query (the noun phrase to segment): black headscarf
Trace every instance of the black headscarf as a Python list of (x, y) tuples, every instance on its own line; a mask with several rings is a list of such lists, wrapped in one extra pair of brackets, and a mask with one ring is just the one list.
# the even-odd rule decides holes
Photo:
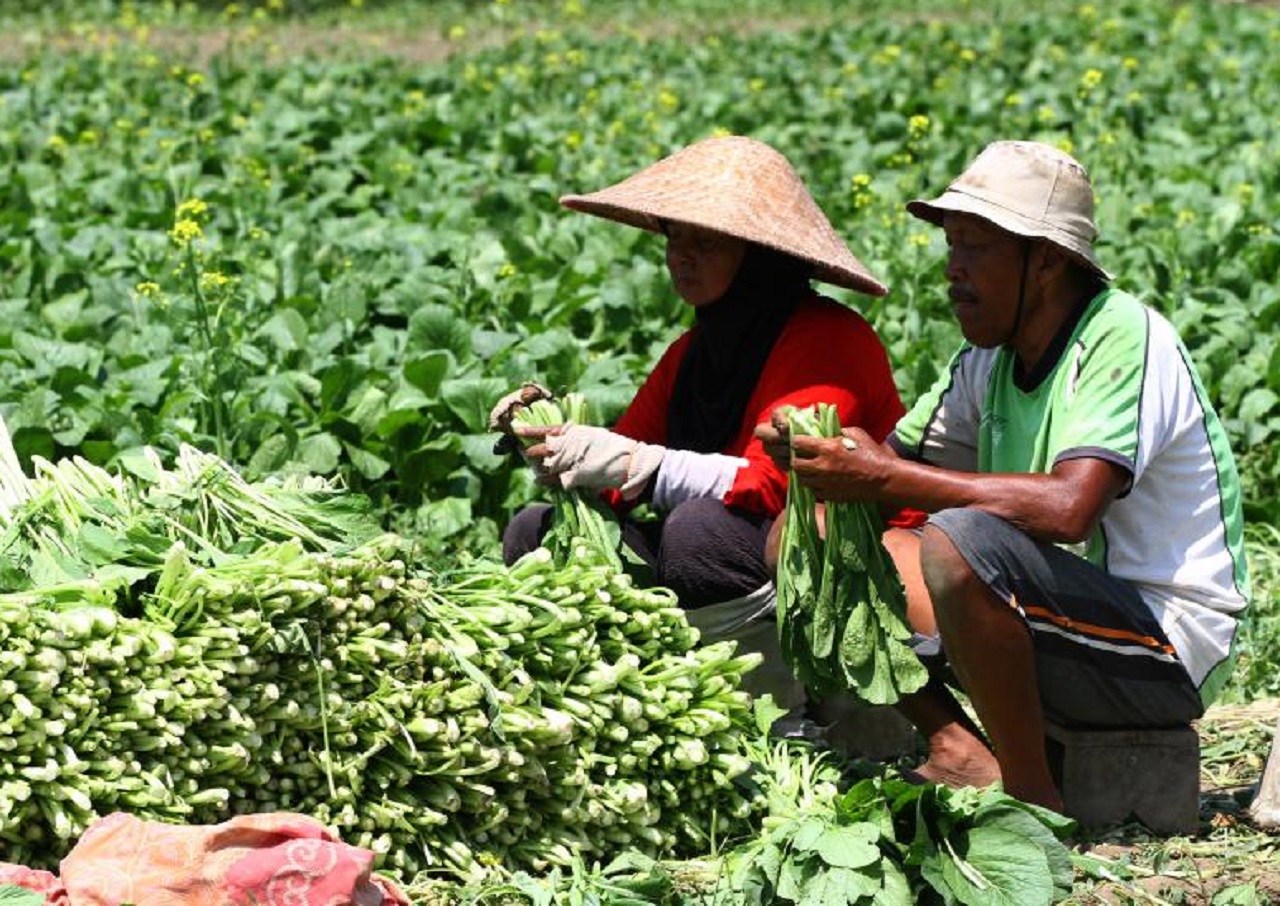
[(721, 298), (696, 309), (694, 332), (681, 362), (668, 408), (668, 447), (699, 452), (722, 452), (739, 430), (745, 409), (776, 340), (796, 307), (808, 295), (811, 265), (787, 254), (749, 243), (745, 256), (729, 288)]

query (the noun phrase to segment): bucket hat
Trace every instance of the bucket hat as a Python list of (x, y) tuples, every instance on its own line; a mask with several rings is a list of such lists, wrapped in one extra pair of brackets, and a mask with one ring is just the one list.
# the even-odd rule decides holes
[(1027, 141), (1000, 141), (989, 144), (936, 200), (913, 200), (906, 205), (908, 213), (940, 227), (945, 213), (954, 212), (976, 215), (1015, 235), (1047, 240), (1108, 281), (1112, 277), (1099, 263), (1092, 247), (1097, 235), (1092, 187), (1086, 169), (1075, 159), (1050, 145)]
[(698, 226), (784, 252), (813, 265), (812, 278), (874, 296), (884, 296), (888, 289), (849, 251), (786, 158), (764, 142), (741, 136), (724, 136), (699, 141), (643, 169), (623, 181), (590, 194), (562, 196), (560, 203), (571, 209), (659, 233), (665, 220)]

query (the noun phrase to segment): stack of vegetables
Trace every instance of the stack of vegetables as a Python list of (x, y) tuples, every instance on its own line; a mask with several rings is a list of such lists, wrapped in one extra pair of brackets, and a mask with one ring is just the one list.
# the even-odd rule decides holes
[(44, 866), (57, 860), (95, 817), (117, 810), (170, 821), (213, 822), (235, 813), (286, 810), (308, 813), (334, 826), (346, 841), (387, 854), (382, 866), (409, 873), (430, 868), (476, 880), (495, 864), (536, 871), (630, 847), (656, 856), (707, 852), (716, 838), (741, 832), (758, 799), (738, 733), (753, 726), (738, 676), (755, 664), (722, 645), (700, 647), (669, 592), (638, 589), (597, 550), (581, 543), (565, 563), (541, 549), (509, 569), (482, 560), (436, 572), (417, 562), (408, 541), (379, 533), (350, 494), (308, 479), (250, 485), (221, 460), (187, 448), (170, 469), (148, 452), (127, 458), (117, 474), (79, 460), (35, 461), (33, 478), (25, 477), (0, 431), (0, 698), (0, 859)]

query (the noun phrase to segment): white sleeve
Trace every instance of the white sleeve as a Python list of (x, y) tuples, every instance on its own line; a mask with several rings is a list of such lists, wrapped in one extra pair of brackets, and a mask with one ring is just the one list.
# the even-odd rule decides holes
[(703, 453), (667, 449), (657, 473), (653, 494), (653, 504), (660, 509), (669, 510), (690, 499), (706, 497), (723, 498), (731, 487), (737, 472), (749, 463), (745, 458), (714, 453)]

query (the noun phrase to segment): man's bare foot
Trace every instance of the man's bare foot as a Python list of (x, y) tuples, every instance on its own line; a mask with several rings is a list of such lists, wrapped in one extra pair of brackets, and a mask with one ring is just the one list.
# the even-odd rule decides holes
[(988, 786), (1001, 780), (1001, 773), (997, 761), (989, 751), (984, 748), (974, 752), (945, 754), (934, 751), (926, 762), (913, 772), (926, 782), (938, 783), (954, 788)]

